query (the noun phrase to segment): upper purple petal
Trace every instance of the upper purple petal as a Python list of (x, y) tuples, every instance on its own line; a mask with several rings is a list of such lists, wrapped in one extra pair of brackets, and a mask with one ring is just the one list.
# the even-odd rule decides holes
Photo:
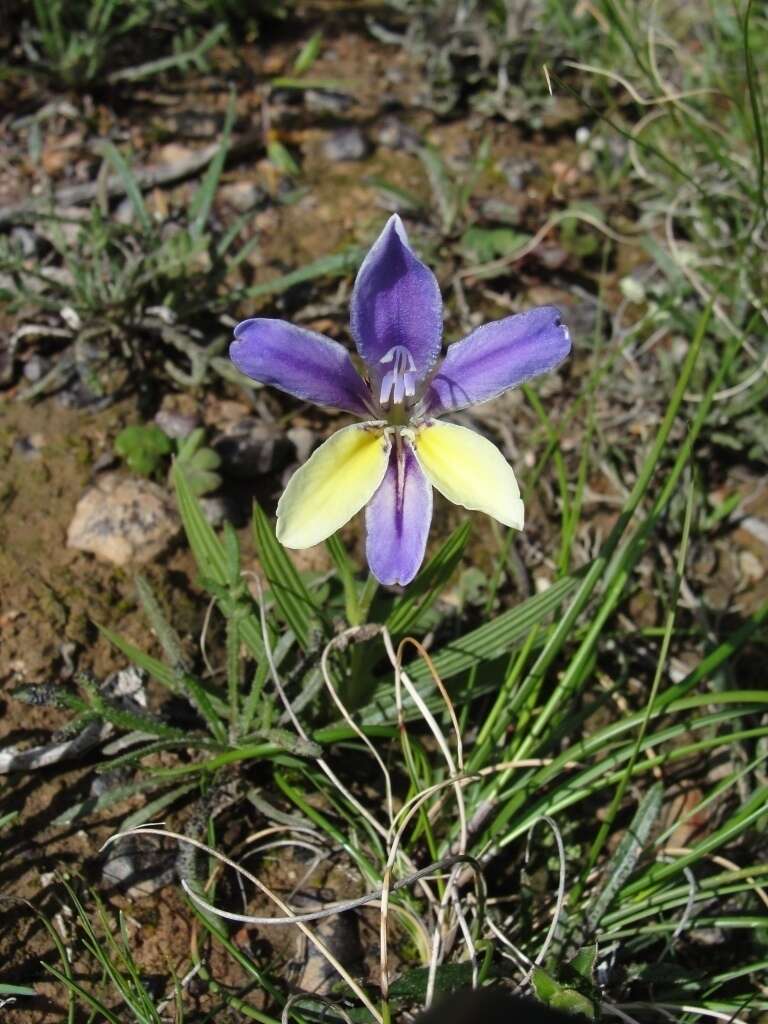
[(424, 410), (427, 415), (436, 415), (492, 399), (506, 390), (554, 367), (568, 355), (571, 345), (569, 333), (562, 321), (560, 311), (554, 307), (545, 306), (481, 326), (464, 339), (450, 346), (438, 371), (429, 384), (424, 397)]
[(383, 585), (408, 584), (417, 573), (423, 560), (432, 514), (432, 488), (420, 466), (409, 441), (402, 437), (399, 444), (393, 445), (386, 474), (366, 509), (366, 558), (373, 574)]
[(409, 246), (404, 227), (398, 215), (393, 215), (368, 253), (357, 275), (351, 302), (351, 329), (359, 352), (371, 372), (373, 380), (378, 384), (386, 371), (380, 361), (395, 346), (404, 346), (413, 358), (417, 379), (424, 378), (440, 352), (442, 331), (442, 302), (437, 281), (431, 270), (417, 258)]
[(365, 417), (371, 414), (369, 390), (352, 364), (349, 354), (342, 345), (324, 336), (277, 319), (255, 318), (241, 322), (235, 329), (235, 338), (229, 349), (230, 358), (240, 371), (259, 382), (278, 388), (301, 399), (321, 405), (332, 406)]

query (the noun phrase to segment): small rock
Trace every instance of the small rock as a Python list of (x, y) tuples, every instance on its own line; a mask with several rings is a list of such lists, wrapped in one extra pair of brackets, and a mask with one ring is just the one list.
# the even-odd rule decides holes
[(264, 193), (254, 182), (243, 180), (222, 186), (219, 192), (219, 197), (238, 212), (244, 213), (254, 208), (264, 198)]
[(286, 435), (295, 448), (296, 459), (299, 464), (303, 464), (309, 457), (316, 443), (316, 433), (307, 427), (297, 427), (291, 428), (286, 431)]
[[(363, 957), (357, 917), (351, 912), (323, 917), (312, 924), (315, 932), (342, 965), (349, 968), (359, 965)], [(301, 965), (301, 972), (297, 986), (299, 990), (321, 995), (331, 993), (338, 976), (333, 966), (322, 956), (314, 946), (301, 936), (298, 943), (298, 955), (296, 959)], [(295, 905), (308, 910), (321, 909), (325, 903), (299, 893), (294, 898)], [(332, 899), (335, 894), (320, 890), (318, 894)]]
[(120, 458), (111, 450), (102, 453), (95, 459), (91, 466), (91, 471), (93, 475), (104, 472), (106, 470), (115, 468), (120, 463)]
[(502, 160), (500, 166), (503, 174), (512, 191), (518, 193), (523, 192), (531, 179), (540, 173), (540, 165), (534, 160), (523, 157), (517, 157)]
[(208, 521), (210, 525), (216, 528), (222, 525), (224, 522), (232, 519), (230, 504), (224, 496), (214, 495), (216, 496), (205, 496), (198, 498), (198, 502), (205, 517)]
[(13, 449), (14, 453), (26, 459), (32, 459), (39, 458), (45, 445), (45, 436), (39, 432), (31, 435), (18, 438), (14, 441)]
[(50, 367), (50, 362), (37, 355), (32, 355), (25, 361), (23, 369), (23, 375), (27, 381), (34, 383), (41, 379)]
[(233, 424), (214, 440), (212, 446), (222, 459), (222, 467), (226, 473), (236, 477), (249, 478), (282, 469), (293, 455), (293, 446), (285, 431), (250, 417)]
[(741, 572), (743, 578), (750, 583), (759, 582), (765, 576), (765, 570), (763, 562), (751, 551), (742, 551), (739, 555), (739, 564)]
[(561, 268), (568, 261), (568, 254), (563, 248), (555, 244), (540, 246), (537, 251), (537, 255), (540, 261), (547, 269), (554, 270)]
[[(78, 237), (82, 229), (80, 223), (89, 220), (90, 214), (88, 209), (78, 206), (57, 208), (57, 218), (55, 223), (43, 220), (39, 223), (38, 232), (41, 237), (49, 241), (55, 246), (60, 244), (62, 238), (68, 248), (76, 248)], [(46, 269), (46, 277), (52, 277), (51, 271), (67, 270), (70, 279), (71, 275), (67, 268), (57, 268), (51, 267)]]
[(124, 784), (130, 780), (130, 770), (124, 765), (123, 767), (96, 775), (90, 786), (89, 795), (96, 800), (104, 796), (113, 789)]
[(304, 104), (308, 111), (318, 114), (343, 114), (354, 102), (352, 97), (344, 93), (322, 90), (309, 89), (304, 92)]
[(154, 423), (169, 437), (179, 439), (185, 438), (202, 423), (200, 416), (196, 414), (186, 414), (168, 409), (161, 408), (154, 417)]
[(131, 224), (135, 218), (135, 209), (132, 201), (126, 197), (118, 203), (111, 217), (119, 223), (125, 225)]
[(362, 131), (356, 125), (335, 130), (323, 143), (323, 155), (330, 162), (356, 161), (361, 160), (367, 155), (369, 147), (368, 141)]
[(416, 132), (394, 115), (388, 115), (380, 120), (374, 131), (374, 138), (378, 145), (395, 150), (408, 149), (415, 149), (419, 142), (418, 132)]
[(39, 240), (35, 233), (27, 228), (22, 226), (17, 226), (12, 229), (10, 234), (12, 242), (17, 246), (21, 253), (26, 258), (31, 257), (37, 254), (39, 244)]
[(175, 880), (175, 856), (173, 851), (163, 848), (158, 837), (143, 836), (138, 841), (132, 836), (127, 836), (116, 841), (107, 848), (102, 871), (104, 882), (121, 890), (131, 899), (151, 895)]
[(131, 562), (141, 563), (149, 561), (158, 555), (178, 532), (180, 525), (176, 512), (166, 492), (156, 484), (146, 480), (123, 477), (113, 472), (105, 475), (83, 495), (78, 504), (67, 534), (67, 546), (92, 553), (102, 560), (121, 566)]
[(194, 150), (174, 142), (170, 142), (161, 147), (159, 151), (159, 161), (167, 165), (180, 164), (184, 163), (194, 156)]

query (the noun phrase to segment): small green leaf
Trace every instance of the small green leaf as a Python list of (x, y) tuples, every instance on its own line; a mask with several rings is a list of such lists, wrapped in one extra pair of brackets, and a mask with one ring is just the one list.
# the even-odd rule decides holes
[(158, 468), (163, 458), (171, 453), (173, 446), (170, 438), (155, 424), (143, 424), (126, 427), (118, 435), (115, 441), (115, 451), (124, 458), (129, 468), (143, 476), (151, 476)]
[(223, 586), (227, 584), (227, 566), (223, 546), (205, 517), (191, 488), (182, 463), (177, 458), (172, 470), (172, 477), (176, 490), (179, 510), (189, 543), (195, 557), (200, 574)]
[(127, 161), (113, 143), (105, 142), (102, 148), (103, 154), (106, 159), (113, 167), (122, 181), (127, 196), (144, 230), (148, 232), (152, 229), (152, 221), (143, 200), (140, 187)]
[(516, 231), (509, 227), (481, 227), (476, 225), (468, 228), (461, 237), (461, 246), (463, 253), (478, 263), (486, 263), (515, 251), (529, 241), (530, 236)]
[(559, 984), (547, 973), (542, 968), (538, 967), (533, 971), (531, 979), (534, 990), (538, 999), (546, 1004), (549, 1004), (550, 999), (554, 997), (560, 989)]
[(569, 963), (569, 967), (585, 980), (591, 983), (593, 979), (598, 953), (598, 947), (596, 942), (589, 946), (582, 947)]
[(561, 1010), (567, 1013), (585, 1017), (593, 1021), (595, 1017), (594, 1006), (591, 1000), (574, 989), (564, 987), (550, 999), (549, 1004), (553, 1009)]
[(267, 144), (267, 154), (270, 161), (276, 168), (284, 173), (296, 176), (300, 174), (300, 168), (288, 149), (282, 143), (274, 139)]
[(199, 497), (219, 488), (221, 484), (221, 476), (216, 472), (221, 464), (221, 459), (218, 453), (212, 449), (202, 445), (205, 435), (205, 428), (197, 428), (178, 444), (177, 463), (182, 466), (190, 490), (195, 497)]
[(297, 75), (301, 75), (308, 70), (314, 63), (319, 55), (323, 40), (322, 32), (319, 31), (314, 33), (304, 45), (298, 55), (293, 65), (293, 70)]

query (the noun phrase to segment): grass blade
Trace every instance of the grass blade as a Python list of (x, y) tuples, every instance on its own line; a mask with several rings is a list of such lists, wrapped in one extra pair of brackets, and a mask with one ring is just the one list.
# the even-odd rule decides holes
[(143, 199), (139, 185), (127, 161), (113, 143), (108, 141), (103, 144), (102, 151), (104, 156), (113, 167), (123, 183), (128, 198), (142, 226), (146, 232), (150, 232), (152, 228), (152, 222)]
[(207, 221), (225, 162), (229, 148), (236, 112), (234, 91), (230, 95), (218, 150), (208, 166), (204, 178), (192, 199), (189, 210), (190, 232), (193, 237), (197, 237), (201, 235)]
[(227, 582), (227, 568), (225, 552), (222, 544), (205, 517), (190, 487), (184, 471), (177, 460), (172, 468), (172, 477), (177, 496), (179, 510), (188, 540), (193, 552), (199, 570), (203, 576), (210, 579), (220, 586), (225, 586)]
[(631, 822), (612, 857), (610, 871), (602, 887), (596, 895), (586, 914), (587, 928), (592, 932), (600, 922), (605, 911), (610, 905), (614, 897), (632, 871), (648, 839), (662, 808), (665, 787), (657, 781), (644, 796)]
[(303, 649), (308, 647), (311, 626), (318, 613), (315, 603), (299, 574), (283, 547), (277, 540), (269, 520), (256, 502), (253, 513), (253, 530), (261, 564), (271, 591), (279, 608)]

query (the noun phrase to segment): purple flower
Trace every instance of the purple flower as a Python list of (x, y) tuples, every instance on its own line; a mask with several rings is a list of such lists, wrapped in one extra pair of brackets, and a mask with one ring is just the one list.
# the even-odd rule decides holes
[(277, 507), (277, 537), (288, 548), (305, 548), (325, 540), (365, 506), (367, 535), (366, 552), (371, 571), (382, 584), (409, 584), (422, 564), (432, 513), (432, 487), (463, 508), (481, 510), (508, 526), (523, 529), (524, 510), (514, 473), (496, 446), (476, 432), (438, 418), (469, 405), (486, 401), (558, 364), (570, 351), (570, 337), (557, 309), (545, 306), (481, 326), (461, 341), (450, 346), (443, 361), (435, 365), (441, 349), (442, 301), (435, 276), (412, 252), (400, 217), (392, 215), (359, 269), (352, 297), (351, 326), (357, 350), (366, 367), (365, 378), (357, 372), (345, 347), (329, 338), (279, 320), (255, 317), (238, 324), (229, 354), (235, 365), (248, 376), (300, 398), (354, 413), (365, 422), (342, 428), (321, 445), (291, 479)]

